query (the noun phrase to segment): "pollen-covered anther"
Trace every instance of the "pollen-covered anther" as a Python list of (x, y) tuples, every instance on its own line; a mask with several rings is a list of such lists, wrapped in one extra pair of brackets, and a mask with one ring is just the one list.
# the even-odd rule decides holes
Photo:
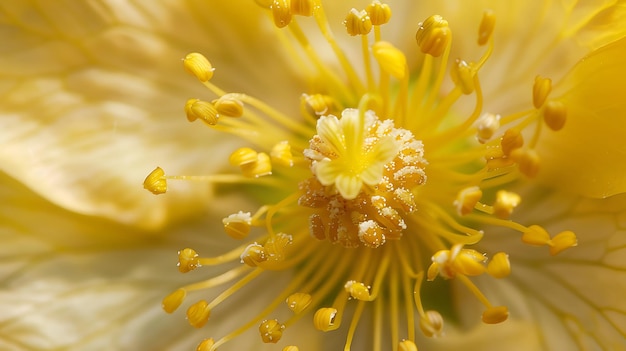
[(386, 239), (383, 228), (376, 222), (372, 220), (367, 220), (359, 223), (358, 235), (359, 239), (366, 247), (373, 248), (377, 248), (383, 245), (386, 241)]
[(256, 162), (247, 163), (240, 165), (241, 170), (243, 175), (247, 177), (253, 177), (257, 178), (263, 176), (272, 174), (272, 168), (271, 159), (269, 155), (262, 152), (257, 154)]
[(474, 208), (478, 202), (481, 198), (483, 193), (478, 186), (473, 186), (461, 190), (457, 195), (454, 205), (456, 208), (458, 214), (462, 216), (466, 215), (472, 212)]
[(335, 99), (328, 95), (318, 94), (303, 94), (301, 97), (301, 106), (303, 110), (309, 115), (318, 117), (323, 115), (334, 114), (338, 112), (339, 107), (339, 103)]
[(278, 28), (282, 28), (286, 26), (291, 22), (292, 18), (291, 7), (291, 0), (274, 0), (271, 6), (272, 15), (274, 23)]
[(143, 183), (143, 188), (151, 192), (156, 195), (162, 194), (167, 191), (167, 180), (165, 177), (165, 173), (163, 169), (157, 166), (145, 179)]
[(346, 28), (348, 34), (352, 36), (361, 35), (366, 35), (371, 31), (372, 27), (372, 22), (366, 10), (359, 11), (353, 8), (352, 8), (348, 14), (343, 22)]
[(330, 331), (335, 329), (339, 326), (335, 324), (335, 319), (337, 315), (337, 309), (333, 308), (321, 308), (316, 311), (313, 318), (313, 321), (315, 328), (321, 331)]
[(408, 340), (402, 340), (398, 345), (397, 351), (418, 351), (416, 344), (412, 341)]
[(447, 21), (443, 19), (440, 15), (432, 15), (423, 22), (420, 23), (416, 35), (416, 41), (422, 53), (437, 57), (441, 56), (450, 43), (452, 34)]
[(210, 80), (213, 75), (214, 69), (208, 59), (203, 55), (199, 53), (191, 53), (186, 55), (183, 61), (184, 67), (187, 72), (193, 75), (202, 82), (206, 82)]
[(305, 293), (295, 293), (287, 297), (286, 301), (288, 308), (297, 314), (301, 313), (311, 304), (312, 300), (312, 295)]
[(429, 310), (424, 313), (420, 318), (419, 325), (422, 332), (425, 336), (430, 337), (438, 337), (443, 335), (444, 320), (440, 313), (434, 310)]
[(372, 47), (372, 54), (384, 72), (399, 80), (403, 79), (408, 72), (406, 57), (402, 52), (390, 43), (385, 41), (377, 41)]
[(498, 129), (500, 128), (500, 115), (489, 113), (485, 113), (480, 117), (476, 123), (477, 135), (477, 140), (483, 144), (490, 140)]
[(378, 0), (374, 0), (373, 2), (366, 6), (366, 11), (370, 18), (373, 25), (382, 25), (388, 23), (391, 17), (392, 13), (390, 6), (388, 4), (382, 3)]
[(457, 59), (452, 67), (450, 72), (452, 81), (454, 82), (457, 87), (461, 90), (463, 94), (468, 95), (474, 92), (475, 88), (474, 79), (476, 72), (473, 63), (468, 63), (463, 60)]
[(205, 339), (197, 346), (196, 351), (212, 351), (212, 349), (215, 343), (213, 338), (207, 338), (209, 339)]
[(535, 81), (533, 87), (533, 104), (536, 109), (541, 108), (546, 100), (552, 89), (551, 83), (552, 83), (551, 79), (542, 77), (540, 76), (536, 76)]
[(287, 167), (292, 167), (294, 163), (292, 154), (291, 150), (291, 146), (288, 141), (282, 141), (274, 145), (270, 153), (270, 157), (273, 162)]
[(482, 46), (486, 44), (492, 36), (495, 27), (496, 17), (494, 11), (488, 9), (483, 12), (483, 16), (481, 22), (479, 26), (478, 37), (478, 45)]
[(181, 273), (186, 273), (196, 269), (200, 266), (199, 259), (198, 255), (195, 250), (189, 248), (185, 248), (185, 249), (178, 251), (178, 265), (177, 263), (178, 268)]
[(247, 246), (244, 250), (240, 256), (241, 262), (251, 267), (257, 267), (261, 263), (267, 261), (268, 257), (267, 253), (264, 247), (258, 243), (254, 243)]
[(292, 15), (296, 15), (305, 16), (309, 17), (313, 15), (314, 7), (315, 5), (313, 0), (291, 0), (290, 8)]
[(212, 102), (219, 116), (234, 117), (232, 118), (242, 117), (244, 109), (244, 105), (242, 101), (236, 98), (232, 94), (227, 94), (213, 101)]
[(268, 260), (276, 261), (280, 261), (284, 259), (285, 255), (285, 251), (288, 246), (292, 244), (293, 240), (292, 236), (284, 233), (278, 233), (269, 239), (268, 239), (264, 245), (265, 252), (267, 256)]
[(518, 194), (511, 192), (503, 190), (499, 190), (496, 194), (496, 200), (493, 206), (494, 210), (494, 215), (499, 218), (504, 219), (508, 219), (512, 213), (515, 208), (520, 204), (521, 198)]
[(445, 279), (453, 279), (457, 274), (461, 274), (471, 276), (476, 276), (484, 273), (486, 269), (484, 263), (487, 257), (473, 249), (463, 249), (461, 244), (456, 244), (449, 250), (441, 250), (435, 253), (432, 257), (432, 262), (427, 271), (427, 278), (430, 282), (435, 279), (437, 275), (441, 275)]
[(509, 156), (512, 151), (522, 147), (524, 143), (523, 135), (517, 130), (513, 129), (507, 129), (502, 137), (501, 142), (501, 147), (502, 151), (505, 156)]
[(192, 122), (199, 119), (210, 125), (217, 125), (219, 118), (219, 114), (217, 110), (213, 104), (209, 102), (196, 99), (189, 99), (186, 103), (184, 108), (188, 121)]
[(487, 273), (492, 276), (499, 279), (507, 277), (511, 271), (511, 266), (508, 254), (502, 252), (498, 252), (492, 257), (487, 266)]
[(245, 238), (249, 234), (251, 226), (251, 213), (239, 211), (238, 213), (230, 215), (222, 220), (224, 227), (225, 232), (231, 237), (238, 240)]
[(204, 326), (207, 322), (210, 316), (210, 310), (208, 304), (205, 300), (200, 300), (188, 308), (186, 314), (189, 324), (196, 328), (200, 328)]
[(533, 149), (521, 148), (511, 151), (510, 157), (518, 164), (518, 168), (520, 172), (530, 178), (535, 177), (539, 171), (540, 167), (540, 158), (537, 152)]
[(552, 256), (556, 255), (566, 249), (577, 246), (578, 242), (577, 243), (577, 238), (574, 232), (570, 231), (563, 231), (552, 238), (549, 244), (549, 251)]
[(550, 236), (548, 232), (542, 227), (537, 225), (530, 225), (527, 229), (523, 234), (521, 240), (525, 243), (531, 245), (540, 246), (547, 245), (550, 241)]
[(263, 320), (259, 326), (259, 331), (261, 338), (264, 343), (277, 343), (281, 339), (284, 329), (285, 331), (285, 326), (275, 319), (270, 320)]
[(186, 296), (186, 290), (182, 289), (178, 289), (165, 297), (162, 301), (162, 309), (168, 313), (172, 313), (181, 305), (184, 300)]
[(487, 324), (496, 324), (504, 322), (508, 319), (509, 313), (507, 306), (496, 306), (494, 307), (490, 307), (482, 313), (482, 321)]
[(544, 121), (549, 128), (554, 131), (558, 131), (564, 127), (567, 117), (567, 109), (565, 105), (560, 101), (549, 100), (544, 106), (543, 110), (542, 110)]
[(362, 283), (352, 280), (345, 283), (344, 289), (349, 293), (352, 298), (362, 301), (370, 301), (371, 299), (369, 287)]

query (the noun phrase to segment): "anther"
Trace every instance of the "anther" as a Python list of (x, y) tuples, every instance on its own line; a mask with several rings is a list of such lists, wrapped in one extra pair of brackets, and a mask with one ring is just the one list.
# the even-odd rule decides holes
[(571, 231), (564, 231), (554, 236), (551, 240), (549, 250), (550, 254), (554, 256), (559, 253), (566, 249), (577, 246), (577, 238), (575, 234)]
[(468, 95), (475, 91), (474, 77), (476, 73), (472, 63), (468, 63), (463, 60), (457, 59), (452, 67), (450, 72), (452, 80), (456, 85), (461, 90), (463, 94)]
[(425, 311), (425, 314), (421, 316), (419, 323), (420, 328), (425, 336), (430, 337), (438, 337), (443, 334), (443, 330), (444, 322), (443, 318), (439, 312), (433, 310)]
[(370, 301), (370, 295), (369, 288), (362, 283), (352, 280), (345, 283), (344, 289), (349, 293), (352, 298), (363, 301)]
[(527, 229), (523, 234), (521, 240), (525, 243), (531, 245), (535, 245), (540, 246), (547, 245), (550, 241), (550, 236), (548, 232), (543, 228), (537, 225), (530, 225)]
[(385, 243), (386, 239), (383, 229), (378, 223), (372, 220), (367, 220), (359, 223), (358, 236), (360, 240), (366, 247), (373, 248), (377, 248), (381, 246)]
[(312, 303), (312, 298), (310, 294), (304, 293), (295, 293), (286, 298), (286, 302), (290, 310), (297, 314), (302, 312)]
[(270, 153), (270, 157), (272, 161), (278, 164), (288, 167), (292, 167), (294, 163), (293, 160), (293, 156), (291, 151), (291, 147), (288, 141), (282, 141), (274, 145)]
[(468, 214), (472, 212), (475, 206), (482, 197), (482, 192), (478, 186), (473, 186), (464, 189), (459, 192), (454, 203), (458, 214), (462, 216)]
[(309, 95), (304, 93), (301, 97), (301, 104), (305, 111), (309, 114), (313, 116), (319, 116), (333, 114), (337, 112), (339, 108), (337, 101), (330, 96), (326, 95), (318, 94)]
[(272, 166), (270, 156), (265, 153), (258, 153), (255, 162), (247, 163), (239, 165), (244, 176), (249, 177), (255, 177), (257, 178), (263, 176), (272, 174)]
[(255, 3), (261, 7), (265, 9), (271, 9), (271, 5), (272, 7), (273, 0), (255, 0)]
[(205, 339), (197, 346), (196, 351), (211, 351), (215, 343), (213, 338), (207, 338), (209, 339)]
[(520, 148), (511, 152), (510, 156), (518, 165), (520, 172), (530, 178), (535, 177), (539, 171), (540, 167), (540, 159), (538, 153), (533, 149)]
[(167, 180), (166, 180), (164, 171), (161, 167), (156, 167), (145, 179), (143, 183), (143, 188), (157, 195), (165, 193), (167, 190)]
[(487, 266), (487, 273), (492, 276), (499, 279), (506, 277), (510, 274), (511, 270), (511, 266), (508, 254), (503, 252), (499, 252), (494, 255), (490, 261)]
[(546, 124), (551, 130), (556, 131), (562, 129), (566, 121), (567, 110), (565, 105), (559, 101), (549, 100), (545, 105), (543, 109), (543, 117)]
[(485, 10), (479, 27), (478, 36), (478, 45), (483, 46), (488, 42), (492, 35), (495, 25), (496, 18), (495, 13), (491, 10)]
[(552, 89), (551, 84), (551, 79), (542, 77), (540, 76), (536, 76), (535, 81), (533, 87), (533, 104), (536, 109), (541, 108), (546, 100)]
[(419, 24), (419, 27), (416, 33), (416, 41), (422, 53), (428, 54), (435, 57), (441, 56), (451, 40), (451, 31), (449, 27), (448, 22), (438, 15), (432, 15), (423, 22)]
[(514, 129), (507, 129), (501, 139), (501, 145), (502, 151), (505, 156), (509, 156), (513, 150), (517, 149), (523, 146), (524, 142), (523, 137), (520, 132)]
[(500, 128), (500, 115), (489, 113), (485, 113), (480, 117), (476, 123), (477, 133), (477, 140), (483, 144), (490, 140), (498, 129)]
[(289, 345), (291, 346), (287, 346), (282, 349), (282, 351), (299, 351), (299, 348), (297, 346)]
[(261, 245), (257, 243), (254, 243), (247, 246), (242, 253), (240, 257), (241, 258), (241, 262), (251, 267), (257, 267), (261, 263), (267, 261), (268, 257), (265, 248)]
[(315, 328), (321, 331), (328, 331), (336, 329), (337, 327), (335, 324), (335, 319), (338, 311), (334, 308), (321, 308), (316, 311), (313, 320)]
[(196, 119), (200, 119), (210, 125), (216, 125), (218, 121), (219, 117), (218, 111), (212, 103), (196, 99), (189, 99), (186, 103), (184, 109), (188, 120), (191, 122), (195, 121)]
[(177, 265), (180, 272), (182, 273), (186, 273), (196, 269), (200, 266), (198, 259), (198, 255), (194, 249), (186, 248), (178, 252), (178, 258), (179, 260)]
[(392, 12), (390, 6), (384, 3), (382, 3), (378, 0), (374, 0), (373, 2), (366, 6), (366, 11), (370, 18), (373, 25), (382, 25), (388, 23), (391, 17)]
[(386, 73), (400, 80), (404, 78), (407, 73), (407, 62), (404, 54), (390, 43), (385, 41), (377, 41), (372, 47), (372, 53), (374, 57), (380, 65), (381, 69)]
[(313, 15), (314, 5), (314, 1), (310, 0), (291, 0), (290, 8), (292, 15), (296, 15), (305, 16), (309, 17)]
[(191, 53), (186, 55), (183, 61), (184, 67), (187, 72), (193, 75), (202, 82), (206, 82), (210, 80), (213, 75), (214, 69), (211, 64), (205, 56), (199, 53)]
[(186, 296), (186, 291), (183, 289), (177, 289), (177, 290), (165, 297), (162, 301), (162, 309), (168, 313), (173, 313), (181, 304), (184, 300)]
[(256, 162), (258, 153), (251, 148), (243, 147), (238, 149), (230, 155), (229, 159), (229, 163), (234, 166), (240, 166), (251, 163)]
[(409, 340), (403, 340), (399, 343), (397, 351), (418, 351), (417, 347), (415, 343)]
[(186, 313), (189, 324), (196, 328), (200, 328), (204, 326), (207, 322), (210, 316), (210, 309), (208, 308), (208, 304), (205, 300), (201, 300), (196, 303), (192, 305), (188, 308), (187, 313)]
[(508, 308), (505, 306), (498, 306), (494, 307), (491, 307), (484, 311), (482, 315), (482, 321), (487, 324), (497, 324), (503, 322), (507, 319), (509, 315)]
[(368, 34), (371, 30), (372, 26), (372, 22), (367, 12), (364, 10), (359, 11), (353, 8), (352, 8), (346, 17), (344, 23), (348, 34), (352, 36), (360, 35), (364, 35)]
[(277, 343), (281, 339), (285, 326), (280, 323), (275, 319), (271, 320), (266, 320), (262, 322), (259, 326), (259, 330), (263, 343)]
[(518, 206), (521, 201), (521, 197), (515, 193), (503, 190), (499, 190), (496, 194), (496, 200), (493, 206), (494, 208), (494, 215), (499, 218), (504, 219), (508, 219), (512, 213), (514, 209)]
[(212, 102), (219, 116), (234, 117), (241, 117), (243, 114), (244, 106), (242, 101), (230, 95), (225, 95), (217, 99)]
[(278, 28), (282, 28), (286, 26), (291, 22), (292, 18), (290, 0), (274, 0), (271, 6), (272, 14), (274, 23)]
[(225, 232), (230, 236), (235, 239), (243, 239), (249, 234), (251, 225), (251, 213), (249, 212), (245, 213), (240, 211), (236, 214), (232, 214), (222, 220), (224, 227)]

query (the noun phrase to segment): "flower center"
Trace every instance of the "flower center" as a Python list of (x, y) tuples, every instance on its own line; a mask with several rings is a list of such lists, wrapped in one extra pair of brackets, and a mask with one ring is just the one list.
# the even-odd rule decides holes
[[(393, 349), (415, 350), (417, 328), (427, 337), (442, 335), (444, 320), (434, 301), (422, 301), (423, 280), (459, 280), (484, 308), (483, 323), (501, 323), (509, 317), (507, 307), (494, 305), (470, 279), (484, 273), (500, 280), (512, 271), (508, 255), (502, 251), (488, 255), (471, 248), (489, 234), (482, 230), (489, 225), (520, 233), (523, 244), (548, 247), (551, 255), (576, 245), (576, 235), (569, 231), (551, 235), (538, 225), (525, 226), (508, 219), (522, 198), (504, 188), (515, 179), (536, 176), (541, 162), (534, 147), (544, 125), (556, 132), (564, 126), (567, 109), (560, 100), (550, 98), (551, 80), (538, 76), (532, 91), (532, 108), (504, 116), (483, 111), (483, 95), (478, 73), (493, 52), (494, 13), (486, 11), (479, 26), (478, 45), (488, 47), (476, 62), (448, 61), (453, 34), (444, 18), (435, 14), (417, 25), (416, 42), (424, 56), (417, 70), (410, 70), (403, 52), (382, 39), (381, 27), (391, 19), (390, 6), (375, 0), (363, 10), (351, 9), (344, 22), (348, 35), (361, 38), (363, 73), (359, 74), (343, 52), (329, 28), (323, 6), (316, 0), (258, 0), (271, 14), (277, 30), (288, 31), (294, 41), (287, 41), (296, 62), (310, 62), (320, 83), (317, 90), (301, 95), (301, 120), (287, 115), (246, 94), (228, 93), (210, 82), (215, 70), (204, 56), (195, 52), (184, 59), (184, 67), (218, 97), (210, 102), (190, 98), (184, 108), (189, 121), (200, 120), (213, 129), (242, 138), (252, 145), (235, 150), (228, 160), (238, 173), (203, 176), (168, 176), (158, 167), (145, 180), (144, 187), (157, 195), (167, 192), (170, 179), (204, 180), (216, 184), (249, 183), (246, 189), (280, 196), (252, 212), (240, 211), (223, 218), (224, 231), (232, 238), (243, 242), (229, 252), (213, 257), (203, 257), (190, 247), (179, 252), (179, 271), (186, 273), (207, 265), (225, 267), (222, 274), (180, 288), (162, 300), (165, 311), (174, 312), (191, 292), (229, 284), (217, 297), (192, 304), (187, 311), (188, 322), (199, 329), (218, 314), (220, 304), (259, 277), (291, 269), (295, 277), (237, 329), (217, 340), (207, 339), (198, 346), (199, 351), (213, 350), (258, 324), (261, 342), (276, 343), (302, 316), (311, 316), (314, 328), (324, 331), (340, 330), (350, 302), (356, 304), (346, 332), (345, 351), (350, 349), (363, 310), (371, 308), (374, 319), (374, 349), (380, 349), (383, 333), (389, 336)], [(342, 70), (338, 73), (330, 69), (298, 23), (298, 17), (312, 17)], [(468, 112), (454, 105), (463, 96), (475, 96), (474, 108)], [(282, 323), (274, 316), (283, 307), (294, 314)], [(531, 125), (537, 126), (529, 142), (523, 139), (522, 130)], [(444, 92), (446, 75), (449, 70), (452, 88)], [(399, 320), (406, 320), (407, 328), (399, 328)], [(386, 333), (382, 319), (390, 320)], [(297, 350), (296, 346), (286, 346), (284, 350)], [(229, 269), (238, 259), (241, 265)]]

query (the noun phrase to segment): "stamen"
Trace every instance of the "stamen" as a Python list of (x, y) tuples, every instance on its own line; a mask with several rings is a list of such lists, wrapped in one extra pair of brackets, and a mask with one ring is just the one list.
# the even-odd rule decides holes
[(232, 238), (240, 240), (244, 238), (248, 235), (250, 231), (250, 227), (252, 223), (251, 216), (250, 212), (245, 213), (240, 211), (236, 214), (232, 214), (222, 220), (224, 227), (225, 232)]
[(211, 64), (205, 56), (199, 53), (191, 53), (187, 54), (183, 60), (184, 67), (187, 72), (195, 76), (199, 81), (203, 82), (207, 82), (211, 79), (213, 75), (214, 69)]
[(521, 201), (521, 197), (515, 193), (503, 190), (499, 190), (496, 194), (496, 201), (493, 208), (494, 210), (494, 214), (499, 218), (504, 219), (508, 219), (512, 213), (514, 208), (518, 206)]
[(282, 141), (274, 145), (270, 153), (271, 160), (276, 163), (287, 167), (291, 167), (294, 165), (293, 156), (291, 150), (291, 146), (288, 141)]
[(189, 324), (196, 328), (201, 328), (207, 323), (210, 316), (210, 312), (209, 304), (204, 300), (200, 300), (194, 304), (189, 307), (186, 314)]
[(391, 44), (384, 41), (377, 41), (372, 47), (372, 53), (383, 71), (397, 79), (402, 80), (408, 74), (408, 70), (405, 55)]
[(514, 129), (507, 129), (504, 134), (501, 140), (501, 145), (502, 151), (505, 156), (509, 156), (513, 150), (517, 149), (522, 147), (524, 143), (524, 139), (520, 132)]
[(564, 231), (554, 236), (549, 244), (550, 248), (549, 250), (551, 255), (556, 255), (566, 249), (577, 246), (578, 244), (576, 235), (571, 231)]
[(391, 8), (386, 4), (382, 3), (378, 0), (374, 0), (373, 2), (366, 6), (366, 11), (370, 18), (373, 25), (378, 26), (388, 23), (391, 17)]
[(179, 260), (177, 265), (180, 272), (182, 273), (186, 273), (196, 269), (200, 266), (198, 259), (198, 255), (195, 250), (189, 248), (185, 248), (185, 249), (178, 251), (178, 258)]
[(477, 140), (483, 144), (489, 141), (500, 127), (500, 115), (497, 115), (489, 113), (484, 113), (478, 120), (476, 124), (477, 134)]
[(451, 69), (451, 78), (458, 88), (460, 88), (463, 94), (468, 95), (474, 92), (475, 88), (474, 79), (476, 72), (474, 65), (463, 60), (457, 59)]
[(511, 267), (508, 254), (503, 252), (499, 252), (494, 255), (488, 264), (487, 269), (488, 274), (496, 278), (500, 279), (508, 276), (511, 271)]
[(372, 22), (367, 12), (364, 10), (359, 11), (353, 8), (350, 11), (346, 17), (344, 23), (348, 34), (352, 36), (361, 35), (366, 35), (371, 31), (372, 27)]
[(556, 101), (552, 100), (547, 102), (544, 106), (543, 110), (543, 114), (544, 120), (546, 124), (551, 130), (556, 131), (562, 129), (566, 121), (567, 109), (565, 105), (560, 101)]
[(295, 293), (286, 298), (286, 302), (290, 310), (297, 314), (301, 313), (312, 303), (312, 298), (310, 294), (302, 293)]
[(478, 45), (483, 46), (491, 39), (495, 25), (496, 18), (495, 13), (491, 10), (485, 10), (479, 27), (478, 41)]
[(447, 21), (437, 14), (429, 17), (423, 22), (418, 25), (419, 27), (416, 34), (416, 38), (417, 44), (422, 52), (423, 53), (436, 57), (440, 57), (451, 42), (451, 32)]
[(215, 343), (213, 338), (207, 338), (209, 339), (205, 339), (197, 346), (196, 351), (213, 351), (213, 347)]
[(538, 154), (534, 149), (519, 148), (512, 151), (510, 155), (512, 160), (514, 160), (518, 165), (520, 172), (530, 178), (535, 177), (539, 171), (540, 165), (540, 159)]
[(399, 343), (397, 351), (418, 351), (417, 347), (414, 342), (413, 342), (409, 340), (404, 340)]
[(227, 94), (217, 99), (212, 102), (216, 110), (218, 115), (236, 118), (242, 116), (244, 111), (244, 105), (242, 101), (234, 96), (236, 94)]
[(439, 337), (443, 335), (443, 330), (444, 322), (443, 318), (439, 312), (433, 310), (429, 310), (424, 313), (421, 317), (419, 323), (420, 328), (425, 336), (430, 337)]
[(543, 228), (537, 225), (530, 225), (527, 229), (523, 234), (521, 239), (525, 243), (531, 245), (541, 246), (546, 245), (550, 242), (550, 236), (548, 232)]
[(182, 289), (178, 289), (166, 297), (162, 301), (162, 308), (168, 313), (173, 313), (181, 304), (184, 300), (186, 296), (186, 290)]
[(291, 12), (293, 15), (297, 15), (309, 17), (313, 15), (314, 7), (314, 1), (312, 0), (289, 0), (291, 1), (290, 8)]
[(369, 288), (362, 283), (353, 280), (349, 280), (344, 286), (346, 290), (352, 298), (363, 301), (370, 301), (371, 299)]
[(492, 307), (484, 311), (482, 317), (482, 321), (487, 324), (497, 324), (503, 322), (508, 318), (509, 314), (508, 310), (506, 306), (498, 306)]
[(212, 126), (217, 124), (219, 118), (219, 114), (215, 106), (211, 103), (204, 101), (196, 99), (189, 99), (186, 103), (184, 108), (188, 120), (192, 122), (199, 119), (208, 124)]
[(316, 311), (314, 316), (313, 321), (315, 328), (321, 331), (326, 331), (324, 332), (330, 331), (335, 329), (339, 326), (335, 324), (335, 319), (337, 315), (337, 309), (333, 308), (321, 308)]
[(551, 79), (542, 77), (537, 75), (533, 88), (533, 104), (536, 109), (541, 108), (546, 100), (552, 89), (551, 83)]
[(290, 6), (290, 0), (274, 0), (271, 7), (274, 23), (278, 28), (282, 28), (291, 23), (292, 17)]
[(272, 174), (272, 166), (270, 156), (262, 152), (258, 153), (255, 161), (246, 163), (240, 164), (240, 168), (244, 176), (257, 178), (263, 176)]
[(259, 244), (256, 243), (248, 245), (241, 255), (241, 262), (251, 267), (256, 267), (260, 264), (268, 259), (267, 253), (264, 247)]
[(266, 320), (261, 323), (259, 327), (259, 331), (261, 335), (262, 341), (265, 343), (277, 343), (281, 339), (285, 326), (281, 324), (275, 319), (271, 320)]
[(299, 351), (299, 348), (295, 346), (287, 346), (283, 348), (282, 351)]
[(167, 191), (167, 181), (165, 177), (165, 173), (163, 169), (157, 166), (145, 179), (143, 183), (143, 187), (151, 192), (156, 195), (163, 194)]
[(478, 186), (474, 186), (461, 190), (458, 194), (456, 200), (454, 201), (454, 205), (456, 208), (458, 214), (462, 216), (466, 215), (473, 211), (474, 207), (475, 207), (482, 196), (482, 192)]

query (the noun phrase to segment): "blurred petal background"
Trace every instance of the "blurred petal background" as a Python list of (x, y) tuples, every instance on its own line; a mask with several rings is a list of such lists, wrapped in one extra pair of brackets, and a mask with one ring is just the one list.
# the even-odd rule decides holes
[[(184, 74), (180, 59), (193, 50), (208, 55), (220, 74), (215, 78), (224, 89), (249, 93), (286, 112), (296, 111), (299, 95), (309, 83), (290, 61), (273, 34), (269, 20), (251, 0), (233, 8), (227, 1), (40, 1), (8, 1), (0, 4), (0, 198), (0, 350), (192, 350), (205, 335), (204, 330), (192, 330), (182, 319), (184, 315), (166, 316), (159, 307), (162, 297), (189, 279), (175, 270), (175, 251), (183, 247), (209, 247), (220, 253), (229, 245), (211, 236), (211, 225), (220, 219), (225, 207), (236, 209), (240, 199), (219, 200), (220, 212), (214, 215), (213, 191), (206, 183), (173, 183), (167, 196), (156, 197), (142, 189), (141, 180), (158, 164), (173, 174), (208, 174), (222, 168), (233, 142), (184, 120), (183, 102), (204, 92), (195, 79)], [(427, 349), (501, 349), (502, 342), (514, 340), (510, 348), (558, 350), (607, 348), (617, 350), (626, 348), (623, 339), (626, 329), (626, 307), (624, 302), (626, 199), (622, 194), (606, 200), (583, 199), (575, 195), (532, 188), (520, 213), (556, 231), (573, 227), (588, 235), (579, 237), (579, 247), (556, 262), (529, 249), (519, 252), (519, 273), (514, 280), (483, 289), (499, 289), (516, 314), (540, 321), (539, 325), (515, 319), (495, 332), (484, 325), (458, 339), (453, 336), (466, 332), (452, 328), (446, 341), (426, 340)], [(584, 54), (624, 35), (624, 2), (604, 1), (547, 5), (539, 17), (532, 2), (497, 3), (482, 0), (471, 6), (493, 8), (511, 18), (498, 17), (499, 51), (491, 60), (498, 64), (485, 67), (483, 81), (489, 81), (490, 109), (506, 112), (526, 102), (534, 75), (549, 73), (559, 79)], [(389, 1), (396, 12), (389, 36), (400, 47), (413, 48), (416, 23), (434, 13), (444, 13), (457, 33), (474, 32), (482, 11), (467, 12), (461, 0), (416, 5)], [(567, 188), (593, 197), (624, 192), (620, 183), (608, 192), (589, 191), (572, 182)], [(516, 250), (518, 237), (485, 242), (483, 247)], [(467, 46), (458, 40), (453, 48), (464, 55), (475, 56), (474, 38)], [(329, 4), (330, 18), (342, 18), (349, 5)], [(211, 334), (222, 334), (230, 329), (228, 320), (212, 325)], [(548, 168), (546, 184), (558, 184), (560, 171)], [(257, 338), (240, 338), (240, 350), (259, 345)], [(611, 179), (623, 178), (624, 168), (605, 170)], [(622, 139), (607, 138), (607, 147), (624, 146)], [(546, 148), (553, 150), (562, 140), (547, 138)], [(595, 129), (589, 142), (597, 141), (604, 131)], [(623, 102), (608, 112), (624, 112)], [(300, 341), (309, 334), (289, 333)], [(319, 349), (315, 338), (306, 350)], [(565, 22), (570, 29), (555, 26)], [(538, 294), (546, 288), (553, 294)], [(571, 173), (577, 165), (566, 165)]]

